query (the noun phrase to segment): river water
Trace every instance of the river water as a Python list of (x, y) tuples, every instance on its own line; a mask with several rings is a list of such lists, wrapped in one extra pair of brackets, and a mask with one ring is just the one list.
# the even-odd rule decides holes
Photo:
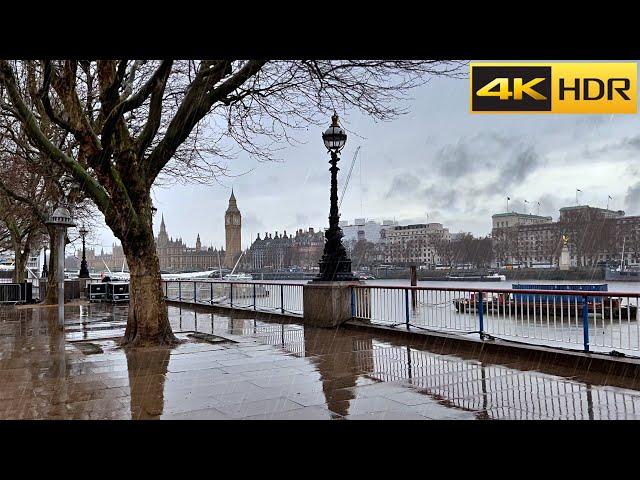
[[(511, 289), (513, 284), (566, 284), (570, 285), (587, 284), (608, 284), (608, 291), (615, 292), (636, 293), (640, 294), (640, 282), (596, 281), (591, 282), (587, 281), (540, 280), (522, 280), (520, 281), (508, 280), (506, 281), (493, 282), (471, 281), (418, 281), (418, 286), (422, 287), (445, 288), (453, 288), (468, 289), (472, 288), (491, 289)], [(392, 286), (406, 286), (410, 285), (409, 279), (381, 279), (365, 281), (369, 285)]]

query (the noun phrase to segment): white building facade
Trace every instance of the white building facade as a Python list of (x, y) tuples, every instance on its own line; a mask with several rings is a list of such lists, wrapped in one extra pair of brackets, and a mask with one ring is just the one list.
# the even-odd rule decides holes
[(426, 224), (417, 224), (402, 226), (397, 226), (387, 229), (383, 235), (385, 247), (385, 262), (391, 264), (410, 264), (434, 266), (442, 261), (437, 253), (436, 244), (440, 241), (451, 241), (451, 235), (449, 230), (439, 223), (428, 223)]

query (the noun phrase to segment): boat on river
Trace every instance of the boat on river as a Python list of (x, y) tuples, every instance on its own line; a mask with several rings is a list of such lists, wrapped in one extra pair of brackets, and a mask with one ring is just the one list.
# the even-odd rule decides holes
[[(532, 293), (531, 290), (585, 291), (601, 291), (605, 292), (609, 289), (607, 284), (556, 285), (536, 284), (513, 284), (513, 290), (526, 290), (522, 293), (510, 292), (482, 292), (482, 300), (477, 293), (472, 292), (469, 297), (457, 298), (453, 300), (454, 308), (460, 313), (477, 313), (480, 307), (486, 313), (508, 316), (519, 316), (532, 314), (553, 316), (578, 317), (582, 315), (583, 303), (583, 296), (579, 295), (543, 294)], [(587, 308), (589, 315), (607, 319), (636, 319), (638, 306), (630, 303), (626, 298), (603, 296), (588, 296)]]

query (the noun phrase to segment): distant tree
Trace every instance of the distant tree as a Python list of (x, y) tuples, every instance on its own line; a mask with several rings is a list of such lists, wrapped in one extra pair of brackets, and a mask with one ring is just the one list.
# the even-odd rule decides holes
[(363, 266), (369, 266), (376, 261), (378, 249), (376, 244), (365, 239), (358, 240), (352, 240), (347, 242), (346, 249), (351, 259), (353, 268), (355, 269), (359, 269)]
[(433, 245), (436, 253), (440, 258), (442, 264), (449, 267), (453, 266), (456, 260), (457, 252), (457, 242), (454, 240), (444, 238), (441, 236), (433, 241)]
[[(73, 214), (77, 221), (89, 226), (93, 223), (94, 211), (90, 202), (71, 178), (62, 169), (43, 160), (42, 154), (31, 145), (20, 124), (6, 114), (0, 118), (4, 128), (0, 128), (0, 171), (4, 172), (0, 179), (0, 223), (4, 224), (11, 237), (11, 249), (15, 256), (14, 282), (23, 282), (26, 276), (25, 269), (29, 256), (41, 249), (45, 238), (50, 239), (49, 272), (55, 272), (57, 268), (58, 231), (45, 223), (56, 206), (64, 204)], [(48, 288), (44, 303), (51, 304), (57, 302), (56, 276), (51, 274), (48, 278)]]

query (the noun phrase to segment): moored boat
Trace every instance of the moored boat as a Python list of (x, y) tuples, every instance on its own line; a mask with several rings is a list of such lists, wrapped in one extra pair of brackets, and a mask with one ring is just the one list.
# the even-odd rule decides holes
[[(519, 316), (533, 314), (550, 316), (555, 315), (578, 317), (582, 315), (584, 297), (580, 295), (567, 295), (539, 294), (531, 292), (531, 290), (588, 291), (607, 291), (607, 284), (591, 285), (513, 285), (513, 290), (526, 290), (522, 293), (509, 292), (483, 292), (482, 300), (478, 299), (478, 294), (471, 292), (470, 297), (453, 299), (453, 305), (458, 313), (477, 313), (480, 307), (486, 313), (507, 316)], [(625, 301), (625, 298), (604, 296), (587, 296), (587, 308), (589, 316), (597, 316), (602, 318), (625, 319), (631, 320), (636, 319), (638, 306)]]

